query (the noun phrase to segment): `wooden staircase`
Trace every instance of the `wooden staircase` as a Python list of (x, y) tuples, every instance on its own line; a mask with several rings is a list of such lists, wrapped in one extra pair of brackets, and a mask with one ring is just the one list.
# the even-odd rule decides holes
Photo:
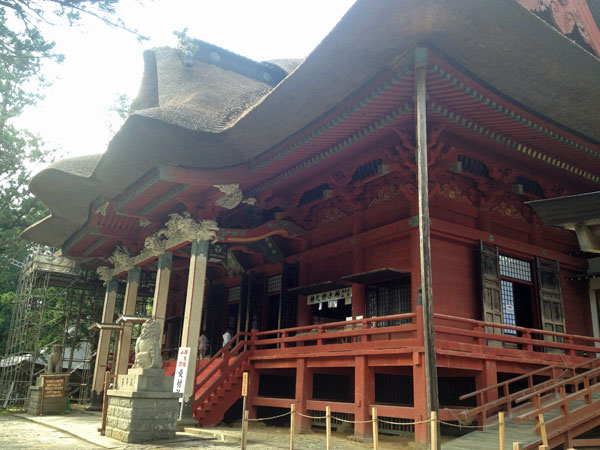
[(223, 348), (201, 369), (196, 374), (193, 405), (193, 416), (198, 422), (200, 426), (214, 426), (221, 422), (226, 412), (241, 396), (242, 378), (243, 372), (249, 369), (250, 365), (248, 358), (250, 354), (250, 333), (239, 333)]
[[(443, 445), (443, 450), (465, 450), (497, 447), (499, 442), (498, 421), (497, 413), (502, 409), (505, 413), (505, 441), (509, 447), (514, 442), (521, 442), (526, 450), (537, 449), (542, 443), (539, 425), (539, 415), (543, 414), (546, 427), (549, 447), (554, 448), (564, 444), (568, 447), (600, 445), (600, 439), (576, 439), (582, 434), (600, 425), (600, 359), (596, 359), (571, 367), (549, 366), (462, 397), (466, 398), (477, 395), (483, 398), (483, 394), (500, 390), (506, 395), (463, 412), (461, 419), (467, 422), (477, 416), (480, 424), (486, 424), (483, 429), (477, 430)], [(509, 393), (509, 384), (528, 378), (529, 387), (517, 392)], [(552, 373), (552, 378), (533, 386), (533, 374)]]

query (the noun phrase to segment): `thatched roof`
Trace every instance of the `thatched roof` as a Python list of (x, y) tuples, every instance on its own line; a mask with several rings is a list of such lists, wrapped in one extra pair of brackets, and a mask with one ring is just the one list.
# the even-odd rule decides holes
[(98, 197), (113, 198), (144, 173), (159, 162), (199, 168), (216, 169), (241, 164), (263, 153), (316, 119), (339, 103), (382, 69), (400, 58), (418, 43), (423, 42), (517, 103), (592, 140), (600, 141), (600, 89), (600, 60), (572, 42), (514, 0), (394, 0), (382, 1), (358, 0), (340, 22), (303, 63), (273, 89), (271, 85), (199, 60), (191, 71), (182, 64), (173, 50), (159, 49), (145, 55), (146, 68), (140, 94), (134, 103), (135, 111), (112, 140), (106, 152), (88, 176), (82, 176), (79, 170), (51, 167), (38, 174), (31, 183), (31, 189), (52, 211), (52, 216), (23, 233), (27, 239), (52, 245), (60, 245), (87, 221), (89, 205)]

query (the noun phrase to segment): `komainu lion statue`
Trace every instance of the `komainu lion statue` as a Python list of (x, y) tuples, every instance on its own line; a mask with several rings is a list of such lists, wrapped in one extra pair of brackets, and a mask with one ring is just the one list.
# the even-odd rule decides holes
[(142, 326), (140, 337), (137, 338), (135, 346), (135, 359), (132, 368), (150, 369), (161, 368), (162, 366), (162, 358), (160, 352), (160, 348), (159, 344), (161, 327), (159, 322), (149, 318)]
[(60, 373), (62, 372), (63, 354), (63, 347), (60, 345), (53, 345), (51, 354), (48, 360), (47, 364), (45, 368), (45, 373), (49, 374)]

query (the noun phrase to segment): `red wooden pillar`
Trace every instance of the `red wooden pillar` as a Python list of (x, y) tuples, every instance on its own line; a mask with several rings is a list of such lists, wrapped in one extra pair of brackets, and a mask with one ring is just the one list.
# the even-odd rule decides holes
[[(299, 262), (299, 286), (310, 284), (310, 263), (306, 259), (307, 253), (310, 248), (310, 240), (308, 239), (302, 241), (302, 248), (301, 246), (302, 258)], [(311, 308), (307, 303), (307, 298), (303, 295), (299, 295), (297, 301), (297, 326), (312, 325), (312, 319)]]
[[(497, 370), (496, 361), (492, 360), (484, 360), (482, 370), (476, 378), (476, 388), (477, 390), (485, 388), (485, 387), (494, 385), (498, 383), (497, 374)], [(498, 399), (498, 393), (497, 389), (492, 389), (486, 393), (485, 401), (488, 402)]]
[(352, 286), (352, 317), (355, 318), (362, 316), (364, 319), (365, 313), (365, 286), (361, 284), (353, 283)]
[[(364, 285), (353, 283), (352, 288), (352, 317), (355, 318), (358, 316), (365, 316), (365, 289)], [(352, 249), (353, 267), (353, 273), (362, 273), (365, 269), (365, 252), (359, 239), (359, 244), (354, 244)], [(353, 216), (353, 235), (358, 235), (364, 231), (364, 211), (356, 211)]]
[(250, 368), (248, 372), (249, 381), (248, 385), (247, 408), (249, 412), (249, 418), (253, 419), (257, 418), (257, 409), (254, 405), (254, 398), (258, 396), (259, 380), (259, 374), (254, 368)]
[[(359, 422), (363, 421), (370, 420), (371, 405), (374, 401), (375, 394), (374, 377), (373, 371), (368, 366), (368, 361), (366, 356), (356, 356), (355, 361), (355, 409), (354, 407), (355, 420)], [(373, 434), (372, 423), (355, 423), (354, 436), (360, 439), (371, 438)]]
[[(427, 419), (427, 387), (425, 373), (424, 358), (423, 353), (417, 352), (413, 352), (413, 386), (414, 408), (414, 421), (419, 422)], [(421, 424), (416, 424), (414, 428), (415, 436), (415, 442), (426, 444), (428, 441), (428, 435), (429, 423), (423, 423)]]
[(303, 430), (310, 430), (311, 426), (311, 419), (299, 415), (310, 415), (307, 410), (306, 403), (308, 399), (312, 396), (313, 382), (313, 375), (312, 370), (307, 368), (305, 357), (297, 359), (296, 378), (296, 391), (295, 396), (296, 412), (300, 414), (295, 415), (296, 419), (296, 429), (300, 431)]

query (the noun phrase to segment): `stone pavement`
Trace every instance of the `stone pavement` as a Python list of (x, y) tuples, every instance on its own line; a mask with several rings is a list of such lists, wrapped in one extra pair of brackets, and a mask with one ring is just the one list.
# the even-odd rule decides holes
[(0, 448), (3, 450), (33, 450), (42, 449), (46, 450), (63, 449), (67, 448), (75, 450), (79, 450), (98, 449), (99, 447), (81, 440), (63, 432), (37, 424), (28, 421), (17, 416), (6, 414), (0, 414)]
[[(97, 430), (100, 424), (100, 414), (81, 411), (74, 411), (64, 415), (52, 416), (34, 416), (26, 414), (0, 414), (0, 450), (53, 450), (58, 449), (81, 450), (96, 449), (143, 450), (175, 450), (195, 448), (210, 448), (224, 450), (240, 449), (239, 439), (240, 433), (239, 427), (216, 427), (197, 429), (202, 434), (178, 432), (175, 440), (142, 444), (126, 444), (100, 435)], [(255, 423), (250, 426), (247, 450), (280, 450), (289, 448), (289, 430), (284, 427), (273, 427)], [(325, 448), (325, 434), (323, 430), (314, 430), (307, 433), (296, 435), (295, 448), (299, 450), (315, 450)], [(333, 433), (332, 450), (354, 449), (365, 450), (372, 448), (372, 443), (363, 443), (352, 441), (350, 434)], [(409, 445), (410, 436), (380, 436), (380, 449), (385, 450), (400, 450), (415, 448)]]

